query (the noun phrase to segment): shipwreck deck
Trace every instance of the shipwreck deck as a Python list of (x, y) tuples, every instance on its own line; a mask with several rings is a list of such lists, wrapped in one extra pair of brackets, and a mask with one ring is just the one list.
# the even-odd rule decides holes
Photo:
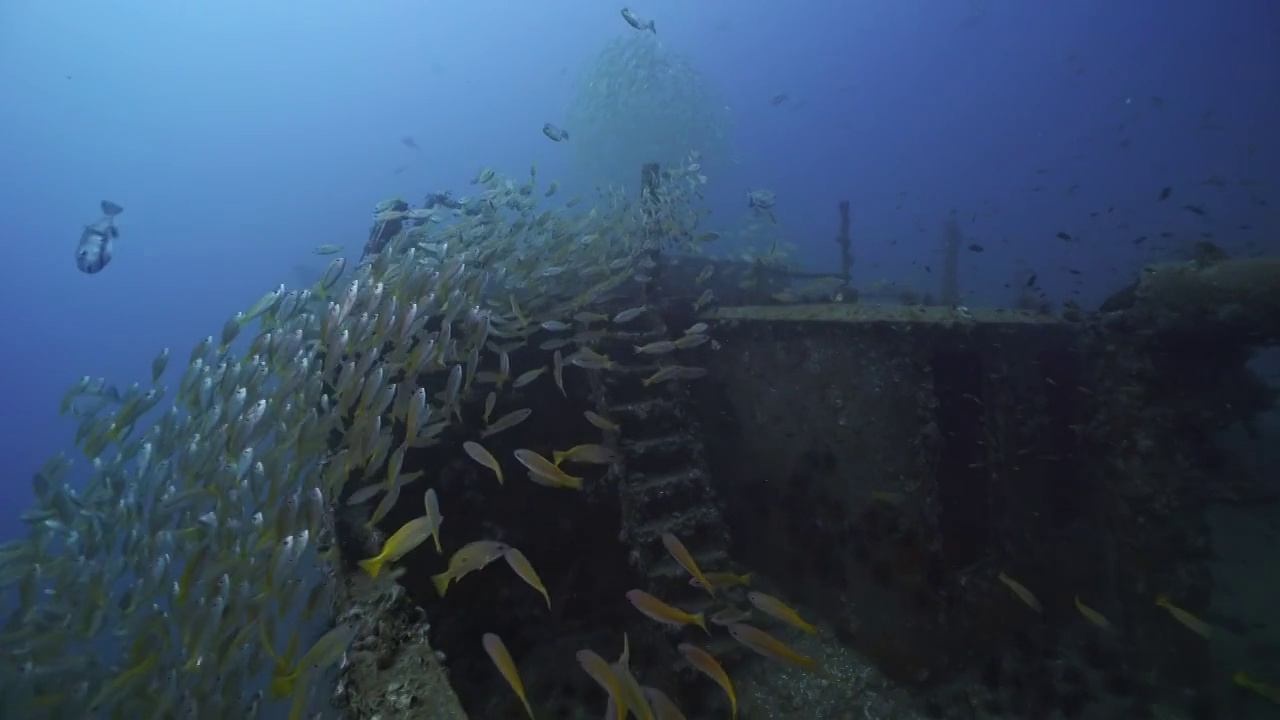
[(959, 309), (944, 306), (894, 305), (851, 303), (821, 303), (736, 306), (717, 307), (698, 316), (704, 320), (729, 321), (871, 324), (940, 324), (971, 323), (985, 325), (1029, 325), (1056, 326), (1064, 324), (1064, 319), (1031, 310), (980, 307)]

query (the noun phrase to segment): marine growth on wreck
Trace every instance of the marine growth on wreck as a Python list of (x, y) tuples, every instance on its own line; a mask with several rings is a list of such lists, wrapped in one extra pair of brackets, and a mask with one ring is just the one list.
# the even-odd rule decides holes
[[(54, 456), (33, 477), (36, 505), (22, 514), (29, 534), (0, 548), (0, 581), (18, 597), (0, 636), (4, 662), (0, 693), (17, 718), (253, 718), (274, 708), (288, 717), (673, 718), (1155, 717), (1157, 707), (1185, 705), (1193, 718), (1219, 685), (1204, 672), (1215, 627), (1199, 613), (1198, 560), (1166, 550), (1197, 521), (1191, 480), (1207, 466), (1200, 447), (1177, 447), (1193, 415), (1198, 427), (1222, 426), (1269, 406), (1261, 402), (1213, 417), (1197, 413), (1199, 398), (1253, 386), (1238, 351), (1202, 357), (1194, 369), (1160, 351), (1171, 336), (1113, 330), (1130, 323), (1187, 330), (1166, 313), (1204, 316), (1203, 308), (1158, 303), (1167, 283), (1204, 281), (1204, 272), (1254, 282), (1272, 267), (1200, 269), (1146, 279), (1128, 305), (1089, 317), (1059, 318), (1036, 310), (863, 304), (849, 286), (848, 203), (841, 206), (841, 272), (817, 282), (821, 302), (802, 304), (774, 248), (709, 261), (720, 235), (702, 228), (703, 170), (696, 155), (642, 172), (642, 191), (562, 199), (555, 184), (481, 169), (470, 196), (417, 208), (400, 199), (380, 203), (361, 259), (337, 255), (312, 287), (274, 289), (187, 352), (159, 352), (146, 387), (84, 377), (67, 390), (60, 409), (77, 419), (80, 457)], [(1237, 348), (1274, 338), (1268, 314), (1261, 329), (1232, 314)], [(1179, 402), (1154, 398), (1162, 385), (1201, 379)], [(1241, 670), (1234, 684), (1268, 696), (1275, 688)], [(1235, 292), (1274, 309), (1274, 288)], [(1179, 676), (1185, 697), (1156, 682)], [(941, 294), (958, 294), (953, 266)]]

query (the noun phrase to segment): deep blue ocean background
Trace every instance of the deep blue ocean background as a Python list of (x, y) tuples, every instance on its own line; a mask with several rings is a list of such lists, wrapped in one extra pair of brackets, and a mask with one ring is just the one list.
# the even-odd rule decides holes
[[(358, 256), (375, 202), (397, 193), (411, 199), (445, 188), (464, 193), (477, 169), (488, 165), (518, 177), (537, 161), (540, 178), (574, 177), (570, 144), (549, 142), (540, 131), (544, 122), (563, 123), (580, 71), (608, 41), (631, 32), (614, 4), (583, 0), (548, 2), (203, 2), (10, 0), (0, 5), (0, 302), (4, 307), (0, 357), (0, 541), (24, 532), (16, 517), (31, 501), (29, 477), (52, 452), (73, 451), (74, 422), (57, 414), (61, 392), (80, 375), (104, 376), (120, 386), (147, 379), (157, 350), (172, 348), (171, 388), (191, 346), (275, 286), (309, 284), (326, 264), (311, 248), (339, 242)], [(985, 249), (962, 254), (961, 283), (967, 305), (1012, 305), (1016, 273), (1035, 272), (1049, 302), (1093, 307), (1132, 280), (1145, 262), (1186, 256), (1193, 241), (1208, 236), (1234, 255), (1280, 252), (1280, 5), (1264, 0), (1158, 0), (1050, 2), (962, 0), (765, 3), (757, 0), (648, 0), (634, 10), (656, 22), (659, 41), (690, 57), (732, 116), (732, 160), (705, 167), (712, 218), (732, 225), (746, 212), (745, 189), (772, 188), (781, 234), (798, 246), (794, 260), (813, 270), (835, 270), (836, 202), (852, 204), (856, 285), (884, 278), (936, 294), (936, 255), (944, 220), (959, 220), (967, 242)], [(103, 198), (124, 206), (114, 262), (99, 275), (80, 274), (72, 257), (82, 226), (97, 219)]]
[[(544, 3), (269, 3), (43, 2), (16, 0), (0, 8), (0, 174), (5, 261), (0, 264), (0, 297), (5, 307), (0, 448), (6, 470), (0, 536), (19, 532), (13, 517), (29, 503), (29, 474), (52, 452), (71, 449), (72, 423), (57, 416), (57, 397), (71, 381), (87, 373), (123, 384), (144, 379), (155, 351), (168, 345), (181, 362), (192, 345), (280, 282), (296, 287), (324, 266), (309, 250), (320, 243), (363, 244), (373, 204), (386, 196), (465, 188), (483, 165), (520, 175), (532, 160), (548, 178), (571, 173), (572, 155), (540, 134), (542, 123), (563, 117), (579, 70), (609, 39), (631, 31), (613, 5), (585, 1)], [(744, 212), (743, 189), (766, 186), (778, 192), (777, 218), (806, 266), (833, 268), (837, 200), (853, 203), (857, 282), (886, 278), (931, 290), (936, 280), (924, 270), (938, 245), (941, 224), (954, 210), (966, 236), (987, 250), (962, 256), (962, 283), (969, 305), (1009, 304), (1014, 272), (1030, 267), (1051, 300), (1092, 306), (1131, 279), (1142, 263), (1183, 250), (1177, 243), (1207, 232), (1232, 253), (1275, 249), (1276, 204), (1263, 205), (1275, 192), (1280, 153), (1280, 6), (1261, 0), (1038, 3), (985, 1), (816, 3), (680, 2), (657, 0), (635, 9), (657, 23), (660, 40), (691, 56), (732, 112), (734, 164), (708, 168), (711, 205), (725, 218)], [(114, 262), (98, 276), (78, 273), (72, 255), (82, 225), (97, 219), (101, 198), (124, 205)], [(423, 148), (418, 154), (399, 142), (408, 134)], [(1175, 188), (1169, 202), (1156, 200), (1165, 185)], [(1202, 203), (1207, 217), (1181, 208)]]

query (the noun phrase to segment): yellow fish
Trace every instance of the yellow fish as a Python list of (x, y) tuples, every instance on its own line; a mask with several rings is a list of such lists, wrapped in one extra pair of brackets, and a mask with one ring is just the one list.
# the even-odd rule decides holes
[(451, 558), (445, 572), (431, 577), (439, 596), (444, 597), (450, 583), (458, 581), (470, 573), (484, 567), (502, 555), (509, 546), (497, 541), (482, 540), (469, 543), (458, 550)]
[(715, 587), (700, 570), (692, 556), (680, 540), (673, 533), (663, 533), (662, 540), (664, 546), (681, 567), (687, 571), (695, 579), (714, 597), (715, 593)]
[(755, 627), (744, 624), (729, 625), (729, 632), (738, 642), (762, 655), (785, 661), (807, 670), (826, 675), (818, 661), (795, 651), (771, 635)]
[(1109, 629), (1113, 626), (1106, 617), (1096, 610), (1084, 604), (1077, 595), (1073, 600), (1077, 609), (1089, 622), (1100, 628)]
[(777, 598), (758, 591), (752, 591), (747, 594), (749, 601), (757, 608), (763, 612), (781, 621), (810, 634), (816, 634), (817, 630), (815, 626), (803, 620), (796, 611)]
[(503, 552), (503, 557), (516, 574), (529, 585), (542, 594), (546, 602), (548, 609), (551, 609), (551, 604), (547, 590), (529, 561), (518, 549), (508, 546)]
[(687, 718), (675, 703), (664, 693), (658, 689), (646, 686), (641, 688), (642, 693), (653, 711), (655, 716), (655, 720), (687, 720)]
[(425, 517), (429, 520), (430, 528), (430, 532), (434, 542), (435, 548), (438, 554), (442, 554), (442, 548), (439, 537), (439, 533), (442, 522), (442, 518), (436, 493), (434, 488), (429, 488), (424, 495)]
[(514, 454), (517, 460), (529, 470), (531, 480), (539, 484), (555, 487), (569, 488), (579, 490), (583, 489), (583, 478), (569, 475), (547, 459), (535, 452), (525, 449), (517, 449)]
[(678, 646), (678, 650), (693, 667), (709, 677), (721, 687), (729, 698), (731, 705), (731, 716), (736, 719), (737, 709), (737, 701), (733, 685), (723, 668), (714, 657), (701, 648), (687, 643), (683, 643)]
[(392, 535), (387, 539), (378, 555), (358, 562), (359, 566), (366, 571), (373, 577), (377, 577), (383, 565), (388, 562), (394, 562), (415, 548), (430, 536), (432, 526), (430, 517), (424, 516), (409, 521), (403, 525)]
[(495, 457), (486, 449), (478, 443), (471, 441), (467, 441), (463, 443), (463, 450), (475, 461), (479, 464), (491, 470), (495, 475), (500, 484), (504, 484), (504, 478), (501, 466)]
[(564, 462), (588, 463), (593, 464), (611, 464), (620, 462), (621, 456), (617, 451), (601, 444), (581, 444), (564, 451), (553, 451), (553, 464), (558, 467)]
[[(611, 666), (616, 677), (618, 678), (623, 700), (627, 707), (635, 716), (639, 720), (656, 720), (654, 714), (645, 699), (641, 687), (630, 670), (629, 663), (629, 637), (624, 633), (624, 646), (617, 662)], [(606, 715), (610, 713), (606, 710)]]
[(521, 679), (510, 654), (502, 640), (494, 633), (486, 633), (482, 639), (483, 646), (492, 661), (524, 706), (530, 720), (536, 720), (525, 692)]
[(585, 418), (593, 425), (600, 429), (605, 431), (616, 432), (620, 431), (620, 426), (614, 422), (594, 412), (588, 410), (584, 412)]
[(696, 625), (709, 634), (703, 613), (691, 614), (669, 605), (651, 594), (638, 589), (634, 589), (626, 592), (626, 597), (639, 611), (652, 619), (665, 624), (676, 626), (681, 626), (691, 624)]
[(1276, 703), (1280, 703), (1280, 687), (1254, 679), (1242, 671), (1238, 671), (1232, 674), (1232, 680), (1233, 684), (1249, 690), (1262, 696)]
[[(726, 588), (749, 585), (751, 580), (751, 573), (717, 572), (706, 572), (704, 575), (714, 588)], [(689, 584), (695, 587), (702, 587), (701, 582), (697, 578), (691, 577)]]
[(589, 676), (606, 691), (616, 710), (616, 720), (624, 720), (628, 709), (623, 697), (620, 682), (607, 661), (596, 653), (588, 649), (578, 651), (576, 656), (580, 665)]
[(1161, 595), (1155, 600), (1155, 605), (1165, 608), (1174, 618), (1185, 626), (1203, 637), (1208, 638), (1212, 636), (1212, 627), (1189, 612), (1173, 604), (1166, 595)]
[(355, 636), (355, 625), (347, 624), (335, 627), (320, 637), (292, 668), (279, 658), (275, 658), (276, 664), (270, 684), (271, 697), (281, 698), (293, 693), (295, 682), (306, 672), (313, 670), (324, 670), (336, 662), (346, 650)]
[(998, 579), (1008, 587), (1020, 599), (1031, 608), (1037, 612), (1043, 612), (1042, 606), (1034, 594), (1020, 583), (1001, 572), (998, 575)]

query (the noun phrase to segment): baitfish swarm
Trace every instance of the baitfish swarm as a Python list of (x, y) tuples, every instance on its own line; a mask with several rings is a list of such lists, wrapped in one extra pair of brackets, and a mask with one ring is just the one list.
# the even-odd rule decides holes
[[(523, 183), (484, 169), (474, 179), (480, 193), (457, 201), (450, 216), (421, 208), (378, 212), (376, 223), (401, 223), (394, 240), (350, 271), (337, 257), (311, 289), (275, 289), (192, 348), (172, 388), (164, 384), (171, 354), (163, 350), (152, 363), (151, 383), (121, 390), (102, 379), (82, 378), (65, 393), (61, 410), (79, 420), (75, 441), (88, 467), (60, 454), (34, 476), (35, 505), (22, 514), (27, 536), (0, 546), (0, 584), (16, 599), (0, 631), (0, 703), (17, 718), (251, 718), (270, 702), (288, 703), (290, 718), (300, 717), (317, 698), (320, 678), (361, 638), (358, 626), (342, 623), (315, 639), (296, 620), (327, 619), (336, 558), (330, 509), (337, 503), (380, 500), (370, 521), (376, 523), (395, 503), (407, 476), (400, 472), (407, 448), (438, 443), (445, 428), (460, 424), (489, 435), (525, 420), (529, 408), (500, 408), (505, 388), (536, 381), (544, 372), (510, 379), (509, 355), (536, 332), (560, 328), (550, 375), (561, 388), (564, 368), (610, 369), (615, 362), (590, 348), (603, 334), (590, 325), (629, 321), (645, 311), (641, 306), (612, 319), (587, 309), (630, 292), (653, 266), (648, 252), (658, 246), (694, 249), (708, 234), (695, 232), (701, 216), (689, 203), (704, 181), (695, 159), (666, 173), (664, 184), (642, 202), (608, 189), (589, 212), (573, 209), (579, 197), (553, 209), (538, 207), (557, 187), (535, 194), (536, 170)], [(370, 574), (430, 536), (439, 547), (439, 500), (429, 492), (424, 518), (366, 567)], [(556, 464), (533, 452), (522, 458), (536, 482), (572, 482)], [(520, 577), (540, 588), (533, 569), (517, 549), (497, 548)], [(702, 342), (700, 329), (675, 342), (637, 351), (662, 355)], [(461, 414), (463, 400), (486, 395), (484, 427)], [(702, 370), (671, 365), (651, 382), (698, 377)], [(598, 447), (573, 449), (579, 459), (609, 459)], [(468, 447), (471, 455), (486, 463), (487, 450)]]

